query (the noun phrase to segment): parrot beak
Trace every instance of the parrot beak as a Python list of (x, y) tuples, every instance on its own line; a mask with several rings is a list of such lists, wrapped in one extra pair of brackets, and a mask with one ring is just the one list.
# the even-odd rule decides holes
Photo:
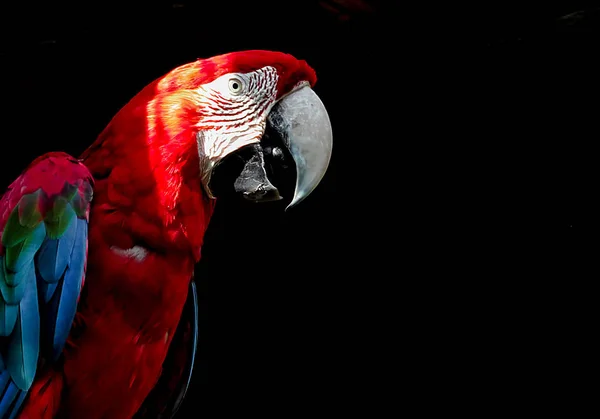
[(323, 177), (328, 167), (332, 151), (332, 129), (328, 114), (322, 102), (315, 92), (307, 85), (303, 85), (282, 98), (275, 104), (268, 115), (267, 122), (273, 132), (280, 137), (294, 160), (296, 167), (296, 184), (293, 198), (286, 208), (286, 210), (296, 205), (308, 196), (316, 187)]
[(276, 102), (268, 114), (266, 127), (261, 142), (242, 147), (224, 159), (216, 168), (210, 185), (215, 195), (221, 195), (233, 185), (235, 193), (242, 196), (245, 200), (255, 202), (269, 202), (283, 199), (279, 190), (272, 182), (281, 185), (289, 177), (288, 160), (293, 159), (295, 166), (295, 186), (294, 195), (286, 210), (296, 205), (308, 196), (316, 187), (323, 177), (328, 167), (332, 151), (332, 130), (328, 114), (322, 102), (313, 90), (306, 84), (300, 86)]

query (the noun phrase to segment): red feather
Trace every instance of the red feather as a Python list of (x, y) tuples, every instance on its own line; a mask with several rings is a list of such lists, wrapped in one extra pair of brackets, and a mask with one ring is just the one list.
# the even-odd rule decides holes
[(29, 392), (28, 399), (33, 402), (25, 404), (23, 409), (19, 415), (19, 419), (52, 419), (58, 414), (61, 402), (64, 381), (60, 371), (53, 369), (45, 369), (42, 373), (34, 382)]
[[(157, 383), (170, 343), (179, 321), (194, 268), (199, 259), (204, 235), (216, 202), (204, 195), (199, 178), (199, 160), (193, 127), (199, 119), (191, 90), (224, 74), (232, 72), (249, 72), (268, 65), (277, 68), (279, 73), (278, 96), (288, 93), (300, 80), (316, 83), (315, 72), (306, 63), (286, 54), (267, 51), (247, 51), (223, 55), (183, 65), (151, 83), (122, 108), (81, 158), (96, 180), (90, 218), (87, 276), (76, 320), (65, 354), (63, 373), (38, 379), (35, 387), (45, 386), (47, 396), (36, 390), (27, 401), (25, 411), (31, 415), (56, 405), (54, 394), (60, 394), (64, 382), (60, 408), (71, 415), (88, 419), (113, 418), (131, 418)], [(112, 249), (128, 249), (138, 245), (148, 251), (141, 261), (126, 257)]]

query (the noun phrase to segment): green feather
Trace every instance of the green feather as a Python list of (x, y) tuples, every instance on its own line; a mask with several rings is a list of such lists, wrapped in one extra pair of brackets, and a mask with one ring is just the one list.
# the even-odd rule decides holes
[(41, 205), (42, 197), (43, 193), (41, 189), (39, 189), (32, 193), (22, 196), (18, 205), (19, 219), (19, 223), (23, 226), (33, 228), (42, 220)]
[(4, 230), (2, 234), (2, 243), (6, 248), (15, 246), (20, 243), (28, 237), (32, 233), (33, 228), (22, 225), (19, 220), (19, 216), (18, 205), (11, 213), (6, 223)]
[(67, 201), (71, 201), (76, 194), (77, 194), (79, 185), (82, 181), (79, 181), (75, 184), (71, 184), (66, 181), (63, 187), (61, 192), (61, 196), (65, 198)]
[(60, 219), (63, 213), (69, 204), (65, 197), (59, 196), (55, 196), (52, 201), (52, 207), (46, 212), (45, 219), (46, 222), (56, 222)]
[(5, 259), (6, 270), (9, 272), (16, 272), (22, 269), (24, 265), (32, 261), (35, 255), (39, 249), (46, 235), (46, 229), (44, 224), (39, 224), (36, 228), (32, 229), (29, 235), (22, 241), (16, 245), (6, 248)]
[(71, 222), (77, 215), (71, 205), (60, 196), (56, 200), (57, 205), (53, 206), (56, 208), (59, 207), (57, 211), (54, 211), (53, 215), (60, 214), (58, 217), (46, 217), (45, 224), (46, 222), (46, 231), (49, 238), (55, 239), (62, 236)]
[(85, 216), (86, 210), (88, 206), (88, 204), (84, 199), (83, 200), (79, 194), (75, 194), (71, 201), (71, 205), (73, 208), (77, 216), (81, 218)]

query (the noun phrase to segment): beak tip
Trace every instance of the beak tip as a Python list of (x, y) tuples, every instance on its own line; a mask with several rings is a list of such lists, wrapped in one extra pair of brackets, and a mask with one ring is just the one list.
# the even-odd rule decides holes
[(287, 211), (292, 208), (296, 206), (307, 197), (308, 194), (302, 191), (297, 191), (294, 195), (294, 196), (292, 200), (287, 206), (284, 211)]

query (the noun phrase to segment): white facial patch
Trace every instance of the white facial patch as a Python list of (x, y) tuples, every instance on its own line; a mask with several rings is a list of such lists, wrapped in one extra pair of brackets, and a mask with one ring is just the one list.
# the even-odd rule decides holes
[(200, 86), (198, 90), (200, 99), (198, 103), (199, 112), (202, 116), (197, 126), (198, 132), (197, 139), (203, 185), (209, 196), (212, 197), (208, 186), (213, 168), (221, 159), (244, 146), (259, 142), (264, 133), (268, 113), (276, 100), (278, 75), (275, 67), (267, 66), (252, 72), (246, 73), (232, 73), (224, 75), (207, 84)]

